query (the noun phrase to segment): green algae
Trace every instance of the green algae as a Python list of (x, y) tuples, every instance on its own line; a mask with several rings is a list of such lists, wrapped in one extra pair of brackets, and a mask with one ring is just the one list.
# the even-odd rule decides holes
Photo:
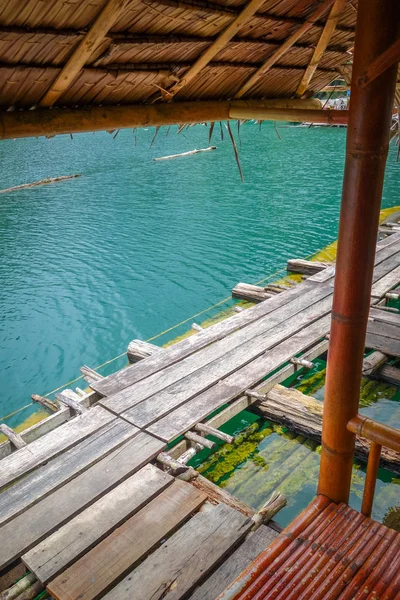
[(307, 395), (311, 395), (315, 393), (325, 385), (326, 367), (320, 371), (318, 371), (310, 376), (305, 377), (300, 384), (296, 386), (299, 391)]
[(395, 531), (400, 532), (400, 505), (389, 507), (385, 513), (382, 521), (385, 526), (395, 530)]
[[(274, 432), (274, 427), (267, 426), (260, 429), (260, 424), (256, 422), (251, 425), (236, 437), (232, 444), (226, 444), (213, 454), (198, 468), (199, 472), (204, 474), (211, 482), (217, 482), (231, 473), (243, 463), (250, 458), (257, 461), (256, 457), (254, 456), (258, 449), (260, 442)], [(258, 460), (259, 465), (260, 459)]]

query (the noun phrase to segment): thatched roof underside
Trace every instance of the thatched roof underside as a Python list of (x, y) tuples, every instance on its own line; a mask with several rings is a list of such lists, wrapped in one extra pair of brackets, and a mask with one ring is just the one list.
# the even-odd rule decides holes
[[(249, 2), (241, 0), (221, 0), (214, 2), (202, 0), (127, 0), (120, 13), (116, 12), (114, 22), (70, 85), (54, 102), (55, 106), (68, 107), (160, 102), (160, 89), (167, 90), (183, 77), (187, 70), (234, 20)], [(62, 68), (75, 52), (109, 0), (0, 0), (0, 110), (37, 107), (60, 73)], [(240, 88), (257, 70), (321, 5), (321, 0), (267, 0), (239, 31), (197, 75), (175, 95), (174, 101), (203, 100), (227, 100), (233, 98)], [(243, 98), (292, 98), (312, 57), (330, 9), (270, 68), (246, 94)], [(356, 0), (349, 0), (309, 85), (307, 96), (322, 89), (340, 75), (338, 68), (351, 60), (356, 18)]]

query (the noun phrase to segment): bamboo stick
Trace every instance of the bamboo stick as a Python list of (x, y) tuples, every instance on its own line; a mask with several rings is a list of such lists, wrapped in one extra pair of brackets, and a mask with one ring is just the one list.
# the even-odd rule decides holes
[(79, 401), (73, 397), (70, 390), (64, 390), (64, 392), (56, 394), (55, 397), (61, 404), (70, 407), (77, 415), (82, 414), (88, 410), (87, 408), (82, 405)]
[[(314, 99), (301, 100), (273, 99), (274, 100), (234, 101), (213, 101), (170, 103), (166, 104), (132, 105), (105, 107), (95, 107), (75, 109), (41, 109), (21, 111), (0, 111), (0, 139), (5, 139), (25, 137), (36, 137), (42, 135), (51, 136), (60, 134), (142, 127), (170, 125), (185, 123), (200, 123), (225, 120), (232, 118), (229, 114), (230, 108), (246, 107), (248, 109), (280, 109), (279, 118), (292, 121), (294, 117), (301, 121), (310, 120), (310, 114), (305, 118), (300, 110), (316, 111), (313, 121), (318, 122), (318, 114), (321, 103)], [(295, 115), (291, 112), (285, 114), (288, 109), (297, 111)], [(246, 118), (257, 118), (255, 112)], [(276, 115), (264, 117), (276, 120)]]
[(15, 447), (17, 449), (23, 448), (23, 447), (27, 445), (26, 443), (21, 436), (12, 429), (5, 424), (0, 424), (0, 432), (4, 434)]
[(234, 97), (237, 98), (242, 98), (277, 61), (310, 29), (314, 26), (315, 22), (318, 21), (333, 4), (334, 0), (325, 0), (313, 14), (288, 38), (282, 44), (247, 81), (241, 87)]
[(195, 427), (195, 429), (202, 433), (207, 435), (211, 435), (229, 444), (232, 444), (234, 440), (234, 436), (225, 433), (206, 423), (198, 423)]
[(166, 97), (170, 99), (180, 91), (184, 86), (189, 84), (199, 73), (227, 44), (251, 18), (262, 5), (265, 0), (251, 0), (229, 25), (215, 40), (185, 73), (182, 79), (175, 83), (167, 93)]
[(213, 442), (202, 436), (194, 432), (188, 431), (185, 435), (186, 439), (187, 439), (192, 442), (195, 443), (202, 445), (202, 446), (211, 450), (215, 448), (215, 442)]
[(119, 15), (129, 2), (132, 9), (134, 5), (139, 3), (139, 0), (109, 0), (100, 13), (89, 30), (55, 80), (40, 102), (40, 106), (45, 107), (51, 107), (58, 99), (70, 86), (77, 77), (82, 68), (88, 61), (98, 47), (104, 40), (107, 33), (116, 21)]
[(8, 589), (3, 591), (0, 595), (0, 600), (13, 600), (19, 596), (23, 592), (30, 587), (37, 581), (36, 576), (32, 573), (30, 573), (24, 577)]
[(325, 51), (327, 48), (333, 34), (339, 21), (340, 17), (344, 10), (347, 2), (347, 0), (336, 0), (332, 7), (324, 28), (322, 32), (309, 64), (296, 91), (296, 97), (301, 97), (307, 90), (311, 80)]
[(269, 109), (259, 108), (260, 109), (241, 107), (232, 107), (229, 111), (229, 117), (232, 119), (247, 120), (252, 119), (265, 120), (301, 122), (324, 123), (331, 125), (347, 125), (348, 119), (348, 110), (303, 110), (289, 109), (285, 110), (268, 108)]
[(53, 413), (59, 411), (60, 407), (54, 402), (48, 399), (37, 394), (32, 394), (31, 397), (33, 401), (41, 405), (51, 412)]

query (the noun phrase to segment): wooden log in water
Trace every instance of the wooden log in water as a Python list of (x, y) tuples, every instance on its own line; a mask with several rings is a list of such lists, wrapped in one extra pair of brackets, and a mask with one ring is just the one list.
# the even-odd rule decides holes
[[(289, 389), (277, 384), (268, 393), (264, 401), (255, 403), (252, 409), (269, 420), (276, 422), (320, 443), (322, 430), (322, 403), (304, 394), (293, 388)], [(381, 466), (400, 475), (400, 454), (387, 448), (382, 448), (381, 461)], [(355, 455), (364, 462), (368, 459), (370, 444), (366, 439), (357, 437)]]
[(39, 186), (58, 182), (80, 177), (83, 175), (79, 174), (74, 174), (72, 175), (55, 177), (51, 178), (47, 178), (39, 181), (34, 182), (11, 187), (6, 189), (0, 190), (0, 194), (3, 194), (15, 191)]
[(127, 351), (128, 361), (133, 364), (143, 359), (148, 357), (163, 349), (160, 347), (145, 341), (136, 339), (130, 342), (128, 346)]
[(261, 302), (272, 297), (274, 294), (265, 291), (263, 287), (253, 285), (240, 282), (232, 289), (232, 296), (236, 298), (247, 300), (253, 302)]
[(308, 275), (312, 275), (321, 271), (330, 266), (330, 264), (322, 262), (312, 261), (301, 259), (289, 259), (287, 262), (287, 271), (295, 273), (303, 274)]
[(187, 156), (210, 151), (215, 150), (218, 148), (216, 146), (212, 146), (207, 148), (201, 149), (195, 149), (187, 152), (164, 156), (163, 157), (153, 158), (153, 161), (161, 161), (173, 159)]

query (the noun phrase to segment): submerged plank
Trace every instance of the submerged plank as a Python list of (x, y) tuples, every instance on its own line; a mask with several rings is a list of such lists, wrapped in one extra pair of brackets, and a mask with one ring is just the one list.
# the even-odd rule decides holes
[(215, 410), (219, 408), (262, 380), (268, 374), (281, 366), (294, 355), (313, 345), (329, 331), (330, 323), (330, 315), (326, 315), (281, 343), (271, 350), (241, 368), (215, 385), (162, 418), (147, 428), (150, 433), (166, 441), (171, 441), (189, 429), (195, 424), (205, 418)]
[(136, 598), (142, 600), (178, 600), (187, 596), (197, 583), (204, 579), (213, 567), (221, 561), (235, 547), (251, 528), (252, 521), (240, 513), (222, 503), (209, 511), (197, 514), (118, 585), (104, 597), (108, 600), (126, 600)]
[[(144, 427), (150, 424), (226, 377), (269, 350), (268, 354), (272, 353), (272, 348), (284, 340), (291, 337), (311, 322), (315, 321), (328, 313), (331, 309), (332, 295), (329, 296), (276, 326), (242, 344), (238, 347), (226, 352), (222, 357), (149, 398), (123, 413), (123, 417), (138, 427)], [(132, 392), (133, 400), (136, 396)], [(294, 351), (289, 358), (295, 354)]]
[(312, 290), (314, 286), (309, 286), (307, 282), (272, 298), (266, 303), (259, 304), (214, 325), (197, 334), (167, 348), (162, 352), (149, 357), (144, 361), (130, 366), (106, 377), (100, 381), (93, 382), (92, 387), (101, 395), (108, 396), (134, 384), (143, 379), (178, 361), (208, 345), (276, 310), (295, 299)]
[(5, 523), (60, 487), (103, 458), (139, 432), (137, 428), (119, 419), (115, 419), (112, 422), (71, 448), (35, 470), (7, 489), (0, 494), (0, 525)]
[(0, 545), (0, 570), (44, 539), (48, 535), (113, 488), (153, 459), (161, 451), (165, 448), (165, 444), (142, 432), (129, 440), (100, 461), (39, 502), (8, 522), (0, 528), (0, 540), (7, 540), (6, 544)]
[(0, 489), (11, 483), (62, 452), (73, 446), (116, 418), (102, 407), (94, 407), (83, 414), (76, 417), (54, 430), (17, 451), (4, 458), (0, 462)]
[[(183, 402), (189, 397), (207, 387), (239, 366), (255, 357), (285, 337), (290, 335), (313, 319), (329, 311), (331, 306), (332, 292), (330, 288), (317, 288), (310, 295), (301, 297), (273, 314), (221, 340), (178, 363), (100, 402), (103, 406), (118, 414), (136, 405), (140, 414), (147, 413), (149, 406), (165, 412)], [(136, 421), (132, 416), (132, 423), (144, 426), (157, 417), (146, 418)], [(136, 415), (136, 409), (131, 410)], [(155, 416), (161, 416), (160, 412)]]
[(174, 481), (173, 477), (149, 464), (116, 487), (70, 521), (22, 557), (23, 561), (42, 583), (46, 583), (68, 567), (124, 521), (132, 516)]
[[(159, 542), (205, 502), (206, 496), (187, 483), (176, 480), (158, 496), (75, 563), (50, 583), (47, 588), (51, 595), (57, 600), (89, 600), (99, 597), (142, 558), (148, 554)], [(131, 598), (145, 598), (135, 591)], [(155, 575), (154, 571), (150, 576), (150, 581)]]
[(240, 573), (279, 535), (278, 532), (273, 530), (267, 526), (262, 525), (249, 538), (245, 540), (233, 554), (226, 559), (223, 563), (203, 584), (198, 587), (190, 597), (190, 600), (215, 600), (237, 576)]

